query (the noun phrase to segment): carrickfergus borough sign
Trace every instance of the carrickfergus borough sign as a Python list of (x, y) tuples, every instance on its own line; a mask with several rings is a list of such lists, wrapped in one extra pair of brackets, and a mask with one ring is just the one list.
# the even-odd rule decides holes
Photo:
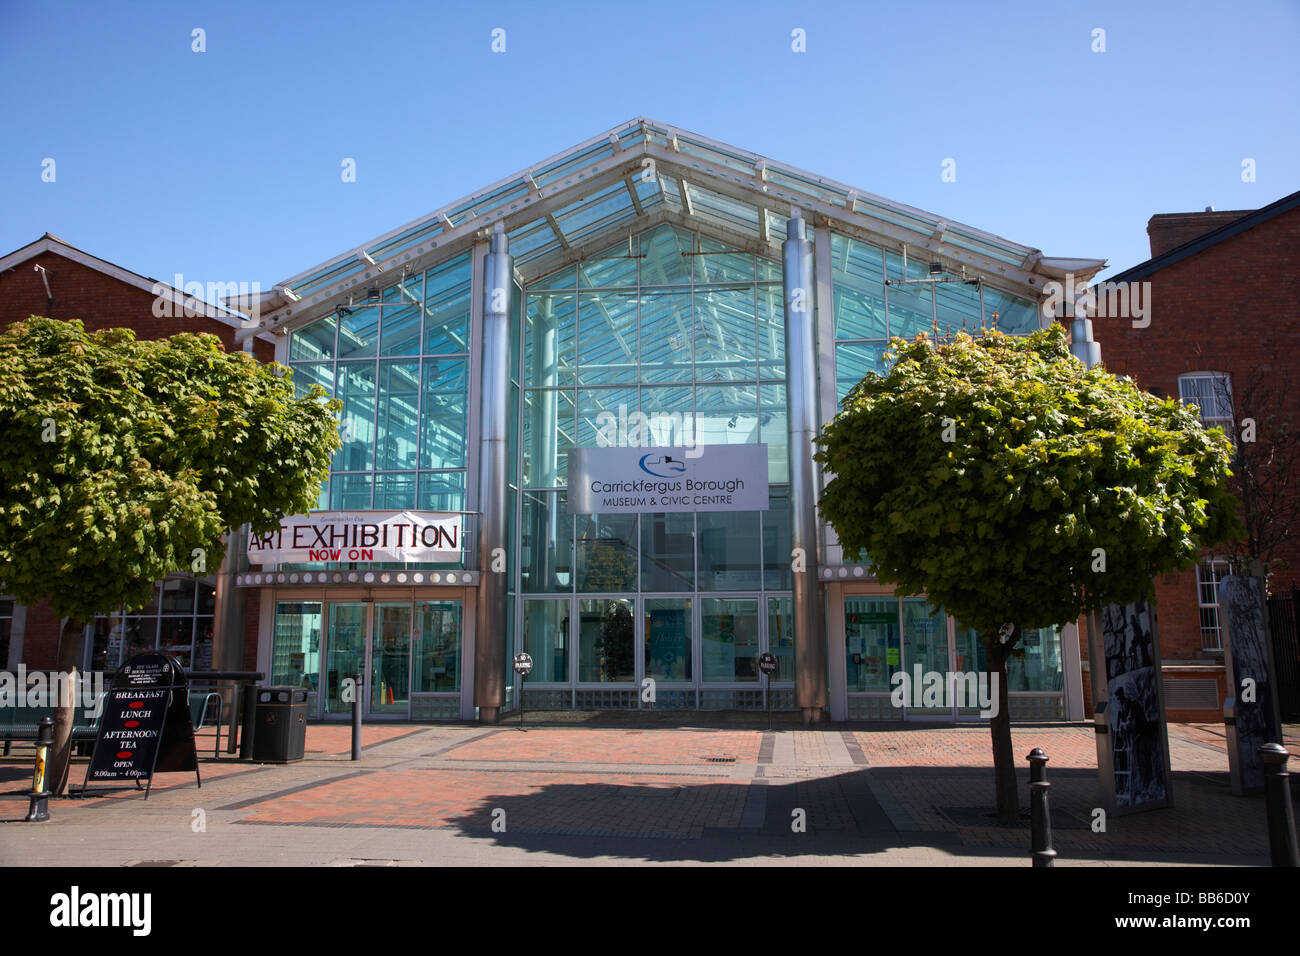
[(747, 511), (768, 510), (768, 455), (765, 443), (664, 448), (570, 448), (568, 468), (568, 509), (572, 514), (608, 514), (654, 512)]
[(247, 551), (249, 563), (260, 565), (288, 563), (327, 562), (455, 562), (461, 560), (461, 515), (427, 512), (338, 511), (283, 518), (278, 531), (258, 536), (250, 534)]

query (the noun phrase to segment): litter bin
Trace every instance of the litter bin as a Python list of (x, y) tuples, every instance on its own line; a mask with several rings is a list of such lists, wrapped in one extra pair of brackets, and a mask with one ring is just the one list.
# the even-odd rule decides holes
[(308, 695), (307, 689), (290, 686), (250, 687), (255, 697), (251, 761), (263, 763), (286, 763), (300, 760), (304, 758)]

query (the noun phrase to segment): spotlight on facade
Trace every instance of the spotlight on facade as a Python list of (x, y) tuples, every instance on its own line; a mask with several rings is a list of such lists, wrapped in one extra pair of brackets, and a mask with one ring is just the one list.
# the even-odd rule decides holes
[(381, 297), (381, 290), (377, 287), (369, 287), (367, 290), (367, 301), (379, 301)]
[(929, 265), (929, 274), (932, 276), (937, 276), (942, 274), (943, 268), (941, 263), (937, 261), (932, 261)]

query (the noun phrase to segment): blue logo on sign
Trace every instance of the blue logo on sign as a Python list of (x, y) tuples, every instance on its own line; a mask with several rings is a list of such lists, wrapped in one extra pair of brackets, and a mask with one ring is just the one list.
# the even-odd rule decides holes
[(642, 456), (639, 462), (640, 468), (648, 474), (658, 477), (674, 477), (685, 472), (686, 468), (685, 463), (670, 456), (652, 453)]

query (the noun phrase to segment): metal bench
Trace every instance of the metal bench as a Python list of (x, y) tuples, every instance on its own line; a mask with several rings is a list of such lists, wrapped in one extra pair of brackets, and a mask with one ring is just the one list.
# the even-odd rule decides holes
[(222, 697), (218, 692), (211, 690), (190, 690), (189, 695), (189, 703), (193, 728), (196, 734), (207, 725), (208, 714), (215, 710), (214, 725), (215, 723), (214, 759), (219, 758), (220, 746)]
[[(12, 741), (33, 741), (37, 739), (40, 721), (46, 717), (53, 718), (57, 708), (50, 706), (22, 706), (0, 708), (0, 739), (4, 740), (3, 755), (10, 756)], [(103, 704), (106, 691), (98, 695), (93, 715), (87, 715), (85, 707), (76, 707), (71, 740), (78, 744), (93, 743), (97, 735), (99, 718), (103, 711)]]

